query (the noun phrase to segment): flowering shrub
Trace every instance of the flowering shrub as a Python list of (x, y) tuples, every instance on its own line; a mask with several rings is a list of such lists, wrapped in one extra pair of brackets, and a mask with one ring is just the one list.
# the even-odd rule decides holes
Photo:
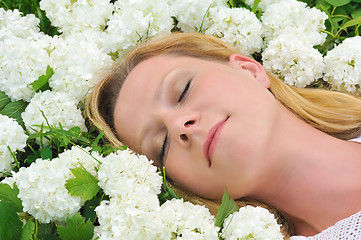
[[(101, 80), (104, 73), (117, 59), (123, 57), (129, 49), (144, 39), (178, 30), (189, 32), (198, 31), (218, 37), (233, 44), (238, 50), (261, 61), (267, 70), (277, 75), (288, 84), (298, 87), (305, 87), (311, 84), (329, 84), (333, 89), (361, 95), (361, 51), (354, 47), (361, 44), (358, 32), (361, 21), (359, 13), (350, 11), (359, 7), (358, 3), (348, 3), (343, 21), (338, 21), (340, 14), (334, 15), (335, 10), (343, 6), (324, 3), (314, 8), (314, 1), (279, 0), (245, 1), (208, 0), (204, 1), (186, 0), (167, 1), (115, 0), (23, 0), (24, 4), (15, 5), (14, 1), (0, 1), (0, 58), (0, 211), (0, 239), (143, 239), (283, 239), (280, 228), (273, 215), (263, 208), (245, 207), (239, 209), (229, 198), (226, 193), (216, 219), (212, 216), (207, 208), (179, 199), (165, 182), (160, 173), (145, 156), (139, 156), (124, 148), (114, 148), (106, 144), (102, 134), (87, 125), (82, 113), (85, 95)], [(7, 8), (14, 5), (13, 10)]]

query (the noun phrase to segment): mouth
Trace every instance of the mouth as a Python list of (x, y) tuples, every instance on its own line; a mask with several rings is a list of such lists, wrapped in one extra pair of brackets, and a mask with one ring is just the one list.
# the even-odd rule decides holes
[(206, 140), (203, 146), (204, 155), (209, 162), (209, 166), (211, 166), (211, 158), (217, 142), (218, 142), (219, 136), (219, 135), (224, 124), (228, 119), (230, 117), (227, 117), (227, 118), (219, 122), (210, 129), (207, 136)]

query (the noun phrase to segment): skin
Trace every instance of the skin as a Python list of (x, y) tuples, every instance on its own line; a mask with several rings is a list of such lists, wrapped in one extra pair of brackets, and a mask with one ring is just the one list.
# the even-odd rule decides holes
[[(279, 209), (287, 215), (295, 225), (296, 233), (305, 236), (314, 235), (341, 220), (361, 210), (361, 145), (337, 139), (315, 129), (299, 119), (275, 99), (268, 89), (269, 80), (262, 66), (251, 59), (236, 54), (231, 56), (228, 62), (218, 62), (188, 57), (172, 56), (157, 56), (144, 61), (134, 68), (126, 80), (119, 94), (114, 114), (115, 128), (120, 138), (131, 148), (153, 160), (156, 166), (165, 165), (168, 176), (183, 187), (201, 196), (214, 199), (221, 199), (226, 186), (233, 198), (249, 197), (263, 201)], [(215, 126), (220, 126), (211, 144), (213, 152), (209, 158), (204, 152), (204, 146)], [(167, 154), (164, 163), (158, 158), (166, 135), (168, 136)], [(191, 78), (192, 80), (187, 92), (181, 102), (177, 102)]]

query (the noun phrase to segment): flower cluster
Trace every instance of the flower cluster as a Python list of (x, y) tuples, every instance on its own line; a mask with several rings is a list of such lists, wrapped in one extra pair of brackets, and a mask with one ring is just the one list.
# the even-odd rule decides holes
[(261, 18), (266, 42), (266, 47), (262, 54), (263, 63), (265, 68), (271, 72), (283, 78), (287, 84), (298, 87), (304, 87), (316, 80), (322, 77), (324, 68), (323, 58), (321, 53), (312, 47), (324, 43), (327, 34), (321, 32), (320, 29), (325, 29), (324, 23), (327, 18), (326, 14), (315, 8), (310, 8), (304, 3), (293, 0), (287, 0), (285, 1), (276, 1), (272, 4), (268, 5)]
[(260, 207), (246, 206), (241, 208), (236, 212), (228, 216), (228, 217), (224, 222), (224, 227), (222, 231), (222, 238), (226, 240), (259, 239), (284, 239), (280, 231), (280, 227), (272, 214), (267, 210)]
[(6, 116), (0, 114), (0, 172), (0, 178), (3, 174), (1, 173), (9, 173), (12, 169), (13, 158), (9, 149), (9, 147), (12, 152), (21, 151), (25, 148), (28, 137), (25, 133), (22, 127), (13, 119)]
[(100, 157), (94, 152), (90, 153), (90, 148), (82, 149), (76, 146), (75, 147), (60, 154), (58, 158), (47, 160), (38, 159), (30, 166), (21, 168), (18, 173), (14, 173), (13, 178), (16, 184), (19, 189), (19, 193), (18, 197), (22, 200), (23, 209), (41, 222), (46, 223), (56, 220), (64, 220), (77, 212), (85, 202), (78, 196), (71, 196), (65, 186), (66, 181), (74, 176), (70, 169), (82, 166), (90, 172), (94, 172), (95, 167), (99, 164), (93, 157)]
[(209, 27), (204, 33), (215, 36), (220, 38), (227, 42), (231, 43), (235, 47), (244, 54), (249, 55), (261, 51), (263, 45), (262, 32), (262, 25), (255, 15), (255, 14), (246, 9), (242, 8), (228, 8), (225, 7), (221, 8), (216, 8), (210, 9), (209, 14)]
[(361, 50), (355, 47), (361, 45), (361, 36), (345, 39), (342, 43), (334, 48), (328, 52), (324, 59), (326, 67), (324, 76), (326, 80), (330, 83), (333, 88), (340, 91), (350, 92), (356, 94), (360, 94), (361, 78)]
[[(58, 127), (61, 122), (62, 127), (67, 130), (73, 127), (80, 127), (84, 131), (86, 131), (85, 122), (82, 116), (81, 110), (77, 108), (75, 100), (66, 93), (62, 92), (54, 92), (47, 90), (47, 91), (36, 93), (25, 110), (22, 114), (22, 118), (29, 133), (33, 133), (39, 131), (42, 125), (47, 127), (49, 123), (49, 125), (53, 127), (55, 126)], [(46, 128), (44, 128), (44, 132), (48, 132)]]
[(217, 239), (217, 229), (215, 226), (215, 219), (205, 207), (174, 199), (160, 206), (159, 201), (157, 196), (160, 192), (162, 179), (157, 170), (146, 157), (137, 155), (128, 150), (123, 150), (109, 155), (103, 158), (98, 173), (99, 184), (106, 194), (110, 196), (110, 200), (104, 200), (96, 209), (97, 214), (100, 225), (95, 228), (96, 235), (101, 239), (171, 239), (174, 237), (182, 237), (186, 239)]

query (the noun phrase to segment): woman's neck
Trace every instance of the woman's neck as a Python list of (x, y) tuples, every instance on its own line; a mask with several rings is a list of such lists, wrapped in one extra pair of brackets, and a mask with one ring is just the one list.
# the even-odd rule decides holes
[(351, 215), (361, 210), (361, 144), (336, 139), (311, 127), (292, 115), (286, 110), (280, 117), (279, 128), (272, 141), (272, 147), (266, 161), (275, 161), (275, 169), (271, 170), (269, 175), (263, 178), (262, 183), (252, 196), (265, 202), (279, 209), (291, 218), (295, 226), (296, 234), (305, 235), (313, 235), (333, 225), (338, 221)]

